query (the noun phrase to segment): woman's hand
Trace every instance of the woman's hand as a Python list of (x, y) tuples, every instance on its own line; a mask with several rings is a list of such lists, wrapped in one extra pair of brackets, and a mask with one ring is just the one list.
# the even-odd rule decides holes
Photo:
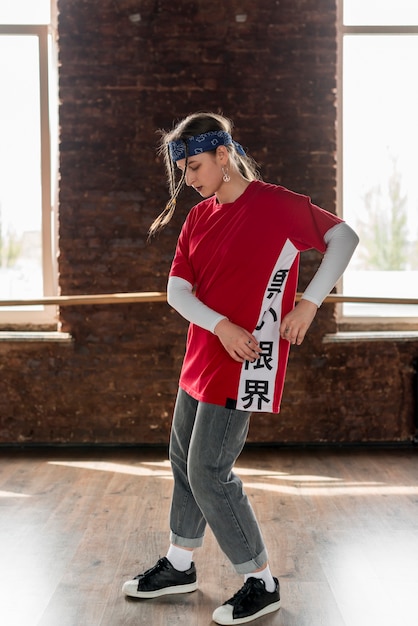
[(304, 339), (305, 335), (313, 320), (318, 309), (317, 305), (307, 300), (301, 299), (294, 309), (287, 314), (283, 319), (280, 326), (280, 334), (283, 339), (287, 340), (292, 344), (300, 345)]
[(216, 326), (213, 333), (217, 335), (223, 346), (228, 353), (235, 361), (243, 363), (245, 361), (254, 362), (262, 352), (257, 340), (253, 335), (243, 328), (231, 322), (225, 318), (220, 321)]

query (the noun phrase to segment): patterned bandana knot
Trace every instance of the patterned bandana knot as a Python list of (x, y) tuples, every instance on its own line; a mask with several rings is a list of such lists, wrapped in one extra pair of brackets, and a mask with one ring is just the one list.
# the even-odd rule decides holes
[[(233, 140), (230, 134), (226, 131), (211, 131), (190, 137), (184, 140), (177, 140), (169, 142), (169, 150), (171, 159), (174, 163), (181, 159), (194, 156), (209, 151), (214, 151), (219, 146), (225, 146), (233, 144), (236, 150), (241, 156), (245, 156), (245, 152), (242, 146), (237, 142)], [(187, 155), (186, 152), (186, 141), (187, 143)]]

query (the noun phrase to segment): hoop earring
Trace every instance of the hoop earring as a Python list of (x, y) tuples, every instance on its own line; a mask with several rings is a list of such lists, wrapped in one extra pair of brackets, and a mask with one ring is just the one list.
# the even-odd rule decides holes
[(228, 168), (227, 167), (223, 167), (221, 168), (223, 176), (223, 180), (226, 184), (227, 183), (231, 180), (228, 170)]

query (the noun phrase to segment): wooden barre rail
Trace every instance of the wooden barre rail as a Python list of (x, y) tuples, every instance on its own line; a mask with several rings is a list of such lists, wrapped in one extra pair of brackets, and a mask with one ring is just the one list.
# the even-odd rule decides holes
[[(166, 302), (166, 292), (134, 292), (132, 293), (96, 294), (88, 295), (55, 296), (32, 299), (6, 300), (0, 300), (0, 307), (14, 307), (39, 305), (48, 306), (52, 305), (61, 306), (97, 305), (110, 304), (121, 304), (147, 302)], [(418, 305), (418, 298), (395, 298), (356, 296), (346, 296), (342, 294), (331, 294), (325, 298), (324, 302), (329, 303), (341, 303), (345, 302), (356, 303), (383, 304), (412, 305)], [(302, 294), (297, 292), (296, 300), (300, 299)]]
[(166, 292), (134, 292), (132, 293), (95, 294), (85, 295), (63, 296), (48, 296), (35, 299), (6, 300), (0, 301), (0, 307), (12, 307), (25, 306), (42, 305), (47, 306), (52, 305), (67, 306), (114, 304), (121, 304), (143, 302), (157, 302), (166, 301)]

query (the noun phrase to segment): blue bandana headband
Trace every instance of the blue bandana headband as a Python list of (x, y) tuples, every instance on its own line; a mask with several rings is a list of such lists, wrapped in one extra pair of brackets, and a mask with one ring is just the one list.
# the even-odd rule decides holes
[[(174, 163), (181, 159), (194, 156), (209, 151), (214, 151), (219, 146), (225, 146), (233, 144), (239, 155), (245, 156), (245, 152), (242, 146), (237, 142), (233, 140), (230, 134), (226, 131), (211, 131), (190, 137), (185, 140), (178, 140), (169, 142), (169, 150), (171, 159)], [(187, 142), (187, 155), (186, 152), (186, 140)]]

